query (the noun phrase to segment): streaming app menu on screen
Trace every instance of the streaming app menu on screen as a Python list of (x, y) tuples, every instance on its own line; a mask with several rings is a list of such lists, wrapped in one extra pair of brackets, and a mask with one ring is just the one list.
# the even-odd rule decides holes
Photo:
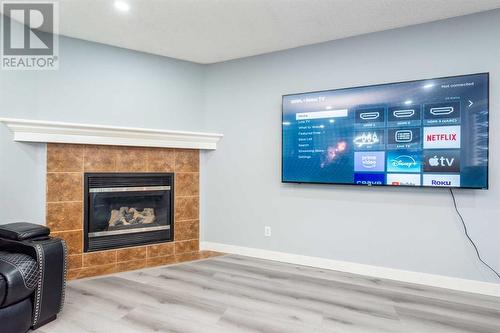
[(463, 76), (329, 91), (285, 96), (283, 100), (283, 180), (298, 182), (338, 183), (368, 185), (390, 185), (487, 188), (488, 138), (488, 78), (487, 73)]
[(409, 102), (400, 106), (373, 108), (360, 108), (355, 111), (354, 158), (354, 183), (359, 184), (380, 185), (384, 184), (384, 173), (386, 173), (385, 185), (394, 185), (460, 186), (460, 136), (461, 132), (460, 123), (460, 102), (433, 104), (414, 104)]

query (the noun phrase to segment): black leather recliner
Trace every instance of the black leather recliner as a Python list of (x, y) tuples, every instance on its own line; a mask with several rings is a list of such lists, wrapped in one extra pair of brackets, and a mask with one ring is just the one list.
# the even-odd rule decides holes
[(55, 319), (62, 308), (64, 301), (67, 253), (65, 244), (63, 240), (49, 236), (51, 230), (46, 227), (30, 223), (20, 222), (0, 225), (0, 333), (24, 333), (30, 329), (35, 329)]

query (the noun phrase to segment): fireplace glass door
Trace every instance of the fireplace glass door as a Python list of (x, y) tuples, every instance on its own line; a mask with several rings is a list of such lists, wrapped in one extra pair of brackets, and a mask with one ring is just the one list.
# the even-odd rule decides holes
[(86, 229), (86, 249), (90, 251), (158, 242), (167, 240), (171, 240), (172, 201), (173, 191), (172, 193), (173, 178), (164, 174), (149, 175), (145, 174), (88, 174), (86, 178), (87, 199), (86, 204), (87, 208)]
[(167, 208), (165, 204), (169, 202), (170, 192), (170, 186), (151, 186), (153, 187), (135, 188), (114, 188), (92, 189), (90, 192), (92, 202), (91, 207), (92, 221), (94, 221), (88, 236), (93, 237), (101, 235), (106, 235), (136, 233), (144, 231), (159, 230), (165, 230), (170, 228), (167, 224)]

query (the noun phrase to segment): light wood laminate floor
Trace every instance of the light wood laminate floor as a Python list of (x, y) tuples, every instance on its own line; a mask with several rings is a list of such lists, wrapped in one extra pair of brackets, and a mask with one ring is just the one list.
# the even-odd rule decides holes
[(500, 298), (476, 295), (343, 273), (233, 255), (227, 255), (199, 261), (123, 273), (102, 277), (73, 281), (68, 284), (65, 309), (56, 321), (45, 326), (36, 331), (42, 333), (75, 333), (92, 332), (101, 333), (176, 332), (182, 333), (197, 332), (207, 333), (214, 332), (382, 332), (424, 333), (429, 332), (500, 332)]

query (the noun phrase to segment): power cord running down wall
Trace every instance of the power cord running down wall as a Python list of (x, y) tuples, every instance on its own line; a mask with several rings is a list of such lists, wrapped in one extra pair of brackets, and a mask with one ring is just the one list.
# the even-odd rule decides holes
[(479, 251), (476, 245), (469, 235), (467, 226), (457, 206), (457, 203), (452, 188), (449, 188), (452, 197), (455, 210), (459, 217), (462, 223), (464, 230), (466, 236), (474, 248), (477, 256), (480, 262), (482, 263), (488, 268), (500, 279), (500, 274), (487, 263), (482, 259)]

